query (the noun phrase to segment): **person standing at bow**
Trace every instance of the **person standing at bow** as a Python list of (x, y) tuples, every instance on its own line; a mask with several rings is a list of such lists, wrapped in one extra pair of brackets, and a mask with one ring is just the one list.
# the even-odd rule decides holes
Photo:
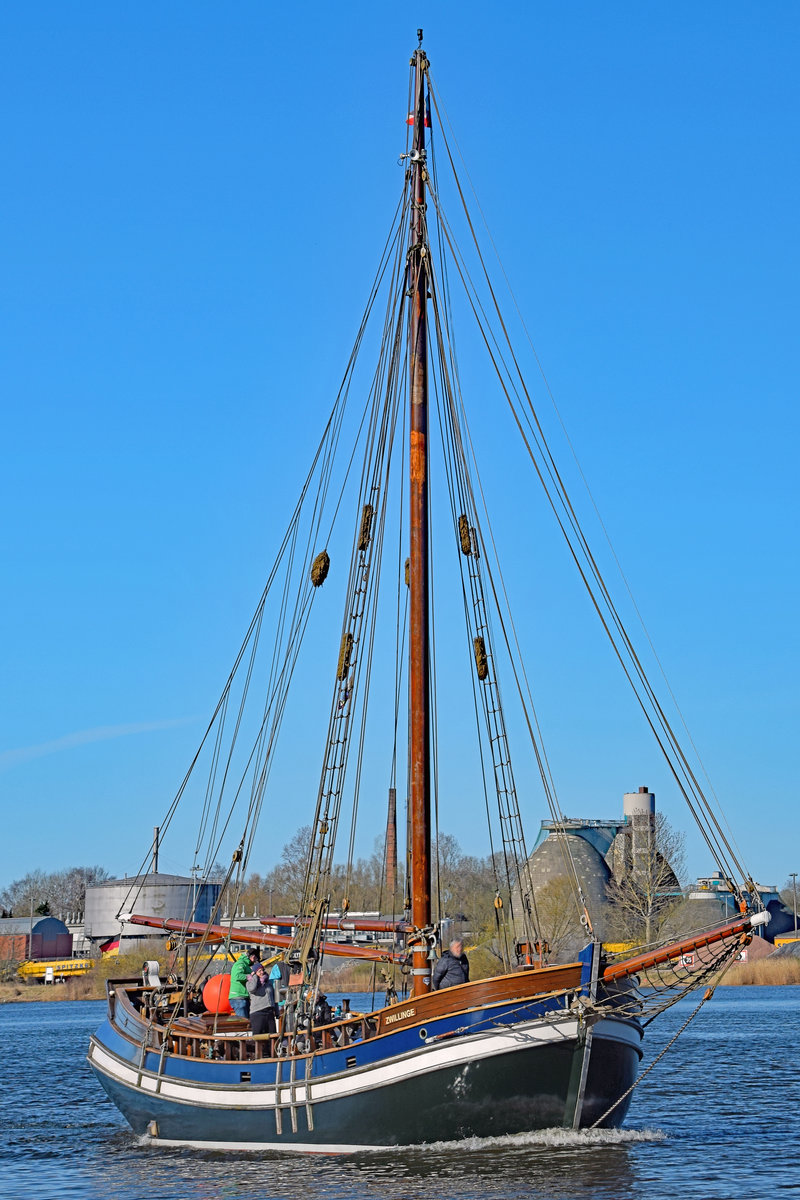
[(469, 982), (469, 963), (466, 955), (463, 951), (463, 942), (459, 939), (454, 939), (450, 944), (449, 948), (435, 964), (432, 976), (432, 990), (438, 990), (464, 983)]

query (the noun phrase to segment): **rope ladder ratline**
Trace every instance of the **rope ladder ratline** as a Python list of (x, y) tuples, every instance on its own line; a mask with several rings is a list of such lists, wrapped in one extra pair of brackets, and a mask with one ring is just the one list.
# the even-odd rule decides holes
[[(398, 386), (405, 305), (403, 293), (396, 293), (395, 307), (388, 311), (379, 364), (372, 387), (372, 413), (360, 494), (353, 553), (342, 627), (342, 645), (333, 696), (325, 756), (319, 788), (311, 854), (308, 861), (301, 911), (312, 927), (299, 929), (292, 949), (305, 963), (309, 977), (315, 976), (324, 919), (330, 907), (333, 855), (351, 743), (350, 728), (359, 695), (364, 691), (354, 794), (354, 820), (362, 766), (369, 676), (374, 639), (389, 478), (389, 465), (397, 420)], [(365, 655), (359, 651), (365, 636)], [(365, 688), (360, 687), (362, 672), (365, 676)], [(352, 864), (352, 837), (349, 860)]]
[[(564, 819), (558, 804), (552, 777), (543, 747), (540, 750), (541, 733), (530, 693), (530, 687), (526, 680), (528, 699), (527, 704), (520, 683), (514, 656), (511, 650), (511, 643), (506, 630), (502, 609), (499, 603), (497, 591), (490, 571), (489, 576), (496, 603), (496, 610), (500, 618), (504, 637), (509, 654), (517, 685), (519, 695), (528, 728), (529, 735), (537, 760), (547, 800), (554, 822), (563, 826)], [(588, 908), (572, 858), (571, 851), (566, 842), (560, 843), (562, 852), (566, 857), (567, 873), (571, 879), (576, 892), (576, 897), (580, 914), (591, 925)], [(446, 229), (446, 225), (441, 210), (437, 204), (437, 214), (451, 250), (458, 267), (455, 247)], [(488, 341), (485, 329), (479, 322), (479, 327), (490, 354), (490, 358), (494, 361)], [(488, 514), (485, 498), (481, 484), (481, 492), (485, 510)], [(462, 401), (461, 408), (462, 418), (467, 424)], [(471, 450), (472, 460), (476, 462), (474, 446)], [(498, 371), (501, 386), (507, 391), (503, 382), (502, 377)], [(509, 619), (513, 629), (513, 617), (511, 617), (509, 605)], [(492, 542), (496, 555), (496, 545), (492, 534)], [(514, 638), (518, 648), (518, 640), (514, 629)], [(538, 740), (534, 728), (534, 723), (538, 731)], [(505, 585), (502, 586), (505, 594)], [(473, 312), (475, 307), (473, 302)], [(522, 671), (524, 675), (524, 665)], [(534, 458), (534, 467), (536, 463)]]

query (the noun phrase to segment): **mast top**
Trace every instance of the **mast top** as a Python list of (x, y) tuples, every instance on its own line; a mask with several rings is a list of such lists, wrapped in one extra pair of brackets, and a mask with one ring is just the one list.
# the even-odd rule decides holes
[(423, 31), (422, 27), (417, 29), (418, 43), (420, 48), (423, 40)]

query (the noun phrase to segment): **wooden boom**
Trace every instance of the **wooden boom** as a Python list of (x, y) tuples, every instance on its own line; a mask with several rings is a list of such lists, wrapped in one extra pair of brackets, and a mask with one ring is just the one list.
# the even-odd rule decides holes
[[(264, 931), (244, 929), (225, 925), (209, 925), (199, 922), (187, 922), (175, 919), (165, 919), (134, 914), (124, 916), (126, 921), (135, 924), (191, 936), (208, 935), (208, 940), (218, 941), (227, 939), (283, 949), (292, 945), (293, 939), (291, 935), (275, 934)], [(379, 948), (326, 942), (321, 944), (321, 951), (326, 955), (380, 962), (405, 962), (405, 954)]]

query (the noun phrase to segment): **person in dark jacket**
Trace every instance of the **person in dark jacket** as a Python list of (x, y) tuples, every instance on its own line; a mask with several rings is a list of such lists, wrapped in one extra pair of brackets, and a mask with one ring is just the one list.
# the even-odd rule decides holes
[(246, 987), (249, 994), (250, 1007), (249, 1012), (249, 1019), (251, 1030), (254, 1034), (274, 1033), (276, 1029), (274, 991), (267, 972), (260, 962), (256, 962), (252, 971), (246, 978)]
[(458, 938), (450, 942), (449, 948), (441, 957), (434, 966), (432, 977), (432, 990), (439, 990), (469, 981), (469, 963), (467, 957), (463, 952), (463, 944)]

